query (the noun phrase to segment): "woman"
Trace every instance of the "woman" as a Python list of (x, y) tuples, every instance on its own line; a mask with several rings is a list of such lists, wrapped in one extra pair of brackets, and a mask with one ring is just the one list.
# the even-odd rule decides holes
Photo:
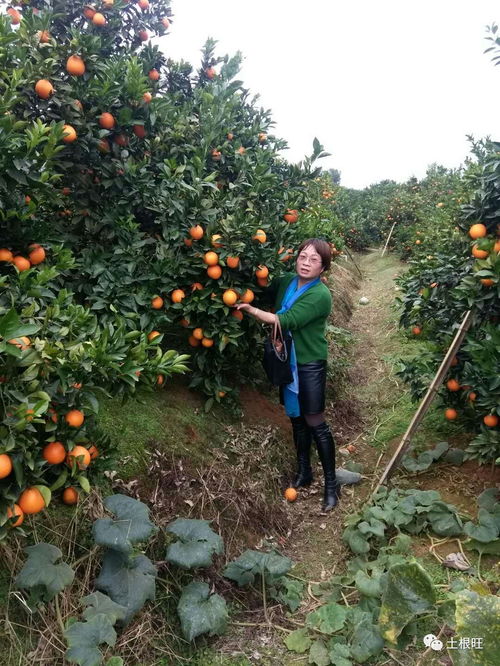
[(295, 488), (309, 486), (313, 479), (310, 458), (311, 442), (315, 441), (324, 473), (324, 500), (322, 510), (329, 511), (336, 506), (340, 493), (340, 487), (335, 476), (335, 453), (333, 437), (324, 416), (327, 354), (327, 343), (325, 335), (326, 322), (331, 310), (332, 302), (329, 289), (319, 278), (331, 266), (331, 252), (329, 244), (323, 240), (312, 238), (303, 242), (298, 249), (296, 264), (296, 274), (288, 274), (273, 281), (269, 289), (271, 296), (275, 294), (276, 314), (259, 309), (249, 304), (239, 304), (235, 306), (261, 322), (273, 325), (278, 318), (283, 330), (291, 331), (295, 352), (291, 357), (292, 367), (296, 356), (295, 382), (280, 390), (280, 398), (291, 421), (297, 454), (298, 471), (293, 484)]

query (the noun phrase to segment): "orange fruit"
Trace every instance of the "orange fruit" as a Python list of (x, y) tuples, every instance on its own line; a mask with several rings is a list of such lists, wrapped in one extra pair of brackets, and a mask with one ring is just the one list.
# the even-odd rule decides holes
[(420, 335), (421, 333), (422, 332), (420, 327), (416, 326), (415, 325), (412, 329), (412, 333), (415, 335)]
[(495, 427), (499, 424), (499, 420), (498, 416), (491, 414), (486, 416), (483, 419), (484, 424), (489, 427)]
[(157, 376), (156, 383), (158, 386), (162, 386), (164, 383), (164, 375), (160, 374), (158, 375)]
[(74, 100), (73, 105), (79, 112), (83, 112), (83, 106), (80, 100)]
[(191, 290), (194, 291), (199, 290), (203, 290), (203, 286), (201, 283), (197, 282), (196, 282), (191, 285)]
[(295, 209), (288, 209), (286, 213), (283, 217), (284, 220), (289, 223), (296, 223), (298, 219), (298, 211)]
[(76, 382), (72, 384), (72, 387), (78, 390), (80, 390), (82, 388), (83, 384), (80, 382)]
[(247, 152), (246, 151), (245, 147), (241, 146), (237, 149), (237, 153), (241, 155), (243, 155)]
[(238, 296), (236, 292), (231, 289), (227, 289), (223, 294), (222, 298), (224, 303), (228, 306), (233, 306), (236, 302), (238, 300)]
[(476, 258), (481, 259), (485, 259), (488, 257), (489, 253), (488, 251), (479, 249), (477, 245), (474, 245), (472, 249), (472, 255)]
[(485, 237), (487, 234), (487, 229), (485, 225), (481, 223), (477, 223), (477, 224), (472, 225), (469, 230), (469, 234), (471, 238), (475, 240), (479, 238)]
[(66, 65), (66, 69), (69, 74), (76, 76), (80, 76), (84, 74), (86, 69), (84, 61), (81, 57), (76, 55), (71, 55), (67, 60)]
[(192, 239), (197, 240), (201, 239), (203, 237), (204, 233), (203, 227), (200, 225), (195, 225), (189, 229), (189, 235), (190, 235)]
[(297, 498), (298, 494), (295, 488), (290, 487), (285, 490), (284, 495), (285, 499), (290, 502), (294, 502)]
[(203, 259), (204, 263), (208, 265), (209, 266), (214, 266), (218, 264), (219, 260), (217, 253), (212, 251), (209, 251), (204, 254)]
[(147, 337), (150, 342), (161, 334), (157, 331), (151, 331), (148, 335)]
[(213, 149), (211, 152), (212, 159), (215, 161), (220, 161), (221, 157), (221, 152), (216, 149)]
[(469, 400), (471, 401), (475, 401), (477, 397), (477, 394), (475, 392), (471, 392), (468, 397)]
[(216, 74), (216, 69), (215, 71), (214, 67), (209, 67), (205, 69), (205, 73), (207, 77), (207, 78), (212, 79), (214, 78)]
[(29, 487), (24, 490), (18, 500), (18, 505), (25, 514), (35, 514), (41, 511), (45, 506), (45, 502), (42, 495), (38, 489), (33, 487)]
[(16, 515), (18, 518), (14, 523), (10, 523), (10, 527), (18, 527), (23, 523), (24, 519), (24, 512), (18, 504), (13, 504), (13, 511), (10, 506), (7, 509), (7, 518), (11, 518)]
[(67, 187), (63, 187), (61, 191), (64, 196), (68, 196), (71, 192), (71, 188)]
[(21, 22), (22, 16), (20, 12), (13, 8), (8, 8), (6, 13), (10, 15), (11, 19), (11, 24), (16, 25), (17, 25)]
[(220, 266), (218, 265), (214, 265), (216, 266), (211, 266), (207, 269), (207, 273), (210, 278), (214, 279), (218, 279), (220, 278), (222, 274), (222, 270)]
[(155, 296), (151, 301), (151, 305), (153, 309), (160, 309), (163, 307), (164, 303), (163, 299), (159, 296)]
[(227, 133), (227, 138), (229, 141), (233, 140), (234, 136), (234, 134), (232, 133)]
[(238, 267), (240, 261), (239, 257), (229, 256), (231, 257), (227, 257), (226, 263), (228, 267), (234, 269)]
[(490, 287), (494, 285), (494, 280), (490, 278), (483, 278), (480, 280), (483, 285), (487, 287)]
[(454, 420), (458, 417), (458, 413), (455, 409), (451, 408), (449, 408), (445, 410), (444, 414), (446, 419), (449, 420)]
[(63, 502), (68, 505), (73, 505), (77, 504), (79, 499), (79, 495), (77, 491), (74, 487), (68, 487), (63, 491), (62, 498)]
[(450, 365), (452, 367), (456, 366), (458, 365), (458, 361), (457, 357), (454, 357), (451, 362)]
[(114, 139), (114, 143), (122, 147), (126, 147), (128, 144), (128, 137), (124, 134), (117, 134)]
[(153, 69), (150, 70), (148, 74), (149, 79), (153, 81), (157, 81), (160, 79), (160, 75), (159, 71), (153, 68)]
[(53, 94), (54, 90), (53, 86), (47, 79), (41, 79), (36, 82), (34, 89), (38, 96), (42, 99), (48, 99)]
[(170, 21), (169, 20), (167, 17), (163, 17), (161, 21), (162, 25), (166, 28), (164, 29), (168, 29), (170, 25)]
[(203, 337), (201, 341), (202, 346), (206, 347), (207, 348), (211, 347), (215, 344), (214, 343), (213, 339)]
[(9, 455), (4, 453), (0, 455), (0, 479), (6, 478), (11, 473), (12, 469), (12, 461)]
[(199, 327), (193, 330), (192, 335), (195, 339), (200, 340), (202, 340), (204, 336), (203, 329)]
[(193, 335), (190, 335), (188, 338), (188, 342), (191, 346), (195, 347), (200, 345), (200, 340), (196, 339)]
[(180, 303), (185, 297), (185, 293), (183, 290), (179, 289), (175, 289), (172, 293), (171, 295), (171, 299), (173, 303)]
[(64, 143), (70, 143), (76, 140), (77, 138), (77, 134), (75, 130), (71, 125), (67, 124), (66, 123), (63, 127), (63, 137), (62, 139)]
[(149, 37), (148, 34), (149, 33), (145, 30), (140, 30), (138, 33), (138, 35), (142, 42), (143, 41), (147, 41)]
[(58, 464), (64, 461), (66, 457), (67, 453), (66, 449), (62, 443), (58, 441), (55, 441), (50, 443), (45, 446), (42, 452), (42, 456), (45, 460), (51, 464)]
[(221, 398), (225, 397), (226, 393), (225, 391), (219, 391), (218, 393), (218, 397)]
[(460, 386), (459, 382), (455, 379), (451, 379), (447, 381), (446, 385), (449, 390), (454, 392), (460, 390)]
[(91, 20), (96, 12), (96, 10), (92, 7), (88, 5), (84, 8), (84, 9), (83, 13), (86, 18), (90, 20)]
[(105, 26), (107, 22), (105, 17), (102, 13), (98, 12), (96, 12), (92, 18), (92, 20), (93, 24), (99, 27)]
[(46, 256), (45, 250), (41, 247), (39, 247), (32, 250), (29, 255), (29, 259), (32, 265), (37, 265), (41, 263), (45, 260)]
[(110, 130), (113, 129), (116, 123), (114, 116), (108, 112), (103, 112), (99, 117), (99, 127)]
[(252, 238), (253, 240), (257, 240), (261, 243), (265, 243), (267, 239), (267, 237), (265, 231), (261, 229), (258, 229)]
[(31, 264), (29, 260), (24, 257), (20, 256), (15, 256), (12, 260), (12, 262), (17, 268), (20, 272), (27, 270), (31, 267)]
[(189, 320), (188, 320), (184, 318), (179, 321), (180, 325), (187, 328), (190, 324)]
[(493, 250), (496, 253), (500, 253), (500, 240), (497, 240), (494, 245)]
[(268, 279), (266, 278), (257, 278), (257, 284), (261, 287), (263, 288), (268, 286)]
[(243, 313), (239, 310), (233, 310), (231, 313), (231, 315), (240, 321), (243, 319)]
[[(71, 467), (73, 465), (73, 461), (76, 461), (79, 469), (86, 469), (91, 461), (91, 457), (89, 451), (85, 447), (80, 445), (75, 445), (72, 450), (67, 453), (66, 460), (67, 464)], [(78, 458), (82, 458), (79, 461)]]
[(90, 453), (91, 460), (95, 460), (99, 455), (99, 451), (95, 445), (93, 443), (88, 449), (89, 455)]
[(223, 244), (217, 241), (221, 238), (223, 237), (219, 234), (213, 234), (211, 238), (211, 245), (216, 248), (220, 248), (223, 247)]
[(143, 94), (143, 101), (146, 103), (150, 103), (152, 100), (152, 94), (148, 91)]
[(145, 138), (146, 136), (146, 131), (144, 126), (142, 125), (137, 125), (137, 124), (133, 126), (133, 131), (135, 135), (139, 138)]
[(192, 247), (193, 239), (191, 238), (185, 238), (184, 240), (184, 244), (188, 247)]
[(15, 338), (8, 340), (9, 343), (14, 345), (22, 350), (26, 349), (30, 346), (31, 342), (29, 338), (25, 336), (20, 336), (19, 338)]
[(258, 135), (258, 139), (260, 143), (264, 143), (267, 139), (267, 134), (265, 133), (259, 133)]
[(267, 267), (262, 265), (258, 267), (258, 268), (255, 272), (256, 277), (259, 278), (267, 278), (269, 274), (269, 271)]
[(11, 251), (5, 248), (1, 248), (0, 251), (0, 261), (9, 262), (13, 261), (13, 255)]
[(137, 4), (143, 11), (147, 10), (149, 6), (150, 5), (149, 0), (139, 0)]
[(68, 425), (72, 427), (81, 427), (84, 421), (84, 414), (81, 410), (74, 409), (67, 412), (65, 416), (65, 420)]
[(51, 37), (49, 32), (46, 30), (42, 30), (44, 31), (40, 31), (37, 33), (39, 38), (40, 43), (47, 43), (49, 42)]
[(434, 282), (429, 285), (431, 286), (429, 287), (434, 288), (438, 286), (438, 283), (436, 282)]
[(98, 150), (102, 153), (106, 153), (110, 152), (111, 148), (109, 142), (105, 139), (100, 139), (98, 142)]
[(252, 290), (251, 289), (247, 289), (240, 298), (241, 303), (250, 303), (254, 300), (255, 296)]

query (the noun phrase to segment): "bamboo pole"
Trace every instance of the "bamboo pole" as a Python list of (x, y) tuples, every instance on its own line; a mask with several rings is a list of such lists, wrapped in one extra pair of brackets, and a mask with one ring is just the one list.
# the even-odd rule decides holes
[(384, 247), (381, 254), (381, 257), (383, 257), (387, 248), (388, 244), (395, 226), (396, 222), (396, 220), (395, 220), (391, 228)]
[(411, 439), (427, 412), (433, 400), (435, 395), (451, 365), (452, 360), (459, 348), (471, 324), (473, 311), (468, 309), (453, 341), (448, 350), (426, 394), (422, 400), (396, 451), (384, 470), (376, 487), (371, 496), (374, 496), (382, 484), (391, 476), (395, 468), (404, 454), (410, 446)]

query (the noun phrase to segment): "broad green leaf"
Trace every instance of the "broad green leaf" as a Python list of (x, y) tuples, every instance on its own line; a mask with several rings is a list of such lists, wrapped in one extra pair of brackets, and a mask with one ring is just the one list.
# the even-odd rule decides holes
[(464, 532), (471, 538), (484, 543), (488, 543), (496, 540), (499, 535), (499, 530), (495, 516), (485, 509), (480, 507), (478, 514), (478, 525), (475, 525), (471, 522), (467, 522), (464, 526)]
[(265, 575), (267, 582), (273, 582), (276, 578), (285, 575), (290, 569), (293, 563), (290, 559), (273, 552), (267, 553), (250, 550), (246, 550), (241, 556), (226, 566), (223, 573), (225, 577), (235, 581), (241, 586), (253, 583), (257, 575)]
[(82, 616), (87, 620), (91, 620), (96, 614), (106, 615), (110, 620), (113, 626), (117, 620), (124, 620), (127, 609), (111, 600), (108, 596), (98, 591), (86, 596), (82, 599), (82, 603), (86, 608)]
[(496, 555), (500, 556), (500, 539), (497, 539), (494, 541), (486, 543), (478, 541), (474, 539), (470, 539), (464, 543), (467, 550), (476, 550), (483, 554), (487, 554)]
[(496, 488), (488, 488), (481, 493), (478, 498), (477, 502), (479, 507), (491, 512), (495, 511), (496, 506), (500, 504), (500, 491)]
[(131, 553), (133, 543), (144, 541), (157, 529), (149, 519), (149, 511), (147, 506), (141, 502), (125, 495), (117, 494), (105, 498), (104, 503), (105, 507), (116, 516), (116, 519), (105, 518), (96, 520), (93, 526), (93, 534), (95, 542), (100, 545), (125, 553)]
[(423, 568), (416, 562), (392, 566), (388, 572), (386, 587), (382, 596), (382, 605), (380, 610), (379, 621), (380, 629), (384, 638), (391, 643), (395, 644), (398, 637), (404, 627), (416, 616), (433, 608), (436, 600), (434, 587), (430, 578)]
[(167, 526), (166, 531), (175, 534), (180, 540), (168, 546), (166, 554), (166, 559), (176, 565), (187, 569), (211, 566), (214, 554), (221, 554), (223, 550), (223, 539), (211, 529), (209, 521), (179, 518)]
[(118, 551), (110, 550), (104, 553), (100, 575), (95, 582), (95, 586), (109, 595), (113, 601), (127, 609), (123, 622), (127, 624), (142, 607), (147, 600), (155, 600), (155, 583), (156, 569), (152, 562), (145, 556), (140, 554), (131, 558)]
[(122, 658), (117, 656), (113, 656), (106, 662), (105, 666), (124, 666), (124, 663)]
[(37, 332), (40, 328), (40, 326), (32, 324), (22, 324), (17, 313), (13, 308), (0, 318), (0, 337), (1, 337), (7, 340), (31, 335)]
[(460, 638), (482, 638), (482, 648), (450, 649), (449, 653), (455, 666), (497, 666), (500, 662), (500, 597), (495, 595), (480, 595), (470, 590), (464, 590), (456, 594), (456, 629), (455, 644), (460, 645)]
[(69, 628), (65, 630), (64, 635), (69, 646), (65, 656), (68, 661), (84, 666), (100, 666), (102, 659), (102, 654), (98, 648), (101, 643), (106, 643), (110, 646), (114, 646), (116, 639), (116, 633), (109, 618), (105, 615), (96, 614), (92, 619), (85, 622), (77, 622), (72, 624)]
[(356, 554), (364, 554), (368, 553), (370, 549), (370, 545), (367, 539), (356, 529), (351, 528), (347, 528), (343, 534), (343, 540), (346, 541), (352, 551)]
[(332, 634), (341, 629), (344, 625), (346, 618), (346, 607), (335, 603), (330, 603), (320, 607), (319, 609), (310, 613), (306, 617), (306, 625), (309, 627), (326, 634)]
[(357, 571), (355, 581), (356, 586), (362, 595), (369, 597), (380, 597), (381, 593), (380, 578), (373, 576), (369, 576), (363, 571)]
[(23, 549), (28, 555), (28, 559), (15, 579), (15, 583), (17, 587), (31, 590), (34, 596), (45, 601), (50, 601), (67, 586), (71, 584), (74, 578), (74, 572), (68, 564), (64, 563), (55, 564), (56, 561), (62, 557), (62, 553), (59, 548), (47, 543), (40, 543)]
[(309, 655), (308, 664), (314, 664), (317, 666), (329, 666), (331, 663), (328, 650), (326, 646), (323, 641), (318, 639), (313, 642), (309, 651)]
[(330, 642), (329, 646), (329, 655), (332, 666), (352, 666), (352, 662), (349, 658), (351, 654), (350, 646), (345, 644), (340, 643), (336, 643), (332, 644)]
[(287, 635), (284, 642), (288, 650), (301, 654), (307, 651), (311, 645), (311, 639), (308, 632), (307, 628), (303, 628), (293, 631)]
[(428, 519), (431, 524), (433, 531), (440, 536), (457, 536), (463, 533), (463, 524), (456, 512), (456, 510), (452, 506), (440, 501), (436, 501), (431, 506), (427, 515)]
[(353, 659), (358, 663), (363, 663), (372, 657), (379, 655), (382, 651), (384, 647), (384, 641), (381, 635), (379, 626), (373, 623), (370, 616), (365, 615), (358, 623), (357, 621), (351, 640), (350, 649), (350, 653)]
[(384, 537), (386, 525), (381, 521), (377, 519), (372, 518), (369, 523), (367, 521), (363, 521), (358, 525), (358, 529), (362, 534), (369, 535), (374, 535), (382, 538)]
[(214, 594), (210, 595), (210, 589), (208, 584), (200, 582), (192, 582), (184, 588), (177, 608), (183, 634), (186, 640), (190, 641), (202, 634), (207, 633), (211, 636), (223, 633), (227, 625), (228, 613), (225, 600), (220, 595)]
[(270, 596), (278, 601), (287, 605), (292, 612), (295, 612), (299, 607), (303, 597), (304, 591), (304, 582), (284, 576), (276, 580), (273, 586), (270, 590)]

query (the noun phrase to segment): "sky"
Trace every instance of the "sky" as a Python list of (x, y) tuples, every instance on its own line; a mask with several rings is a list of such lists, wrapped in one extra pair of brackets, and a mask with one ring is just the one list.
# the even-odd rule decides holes
[(211, 0), (172, 0), (173, 22), (168, 35), (156, 41), (167, 56), (199, 66), (201, 48), (208, 36), (218, 40), (216, 55), (243, 53), (244, 60), (239, 77), (252, 94), (260, 94), (259, 105), (271, 110), (275, 126), (271, 132), (287, 141), (289, 148), (282, 155), (293, 163), (312, 153), (312, 141), (316, 136), (332, 156), (319, 161), (322, 167), (341, 170), (341, 185), (360, 189), (387, 178), (402, 182), (413, 176), (424, 177), (427, 166), (434, 162), (457, 169), (471, 152), (466, 136), (500, 138), (500, 72), (487, 53), (486, 27), (500, 21), (500, 3), (492, 0), (332, 0)]

